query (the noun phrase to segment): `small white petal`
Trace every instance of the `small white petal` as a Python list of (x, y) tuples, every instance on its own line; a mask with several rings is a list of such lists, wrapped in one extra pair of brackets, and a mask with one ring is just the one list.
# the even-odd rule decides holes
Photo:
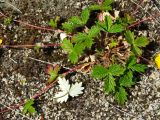
[(67, 37), (67, 34), (65, 33), (60, 33), (60, 39), (63, 40)]
[(82, 82), (78, 83), (72, 84), (71, 89), (70, 87), (69, 95), (73, 97), (77, 96), (83, 93), (83, 91), (81, 91), (85, 88), (83, 87), (82, 86)]

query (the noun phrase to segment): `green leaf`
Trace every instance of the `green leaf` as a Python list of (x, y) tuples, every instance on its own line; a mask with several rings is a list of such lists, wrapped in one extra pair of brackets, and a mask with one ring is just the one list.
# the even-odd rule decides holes
[(116, 47), (118, 44), (118, 42), (117, 41), (112, 39), (110, 44), (109, 45), (110, 48)]
[(105, 19), (107, 30), (108, 31), (111, 27), (113, 23), (112, 24), (112, 20), (110, 16), (106, 16)]
[(89, 29), (88, 33), (89, 37), (93, 38), (98, 36), (98, 35), (100, 32), (100, 28), (97, 26), (92, 26), (91, 29)]
[(61, 45), (62, 49), (68, 52), (69, 53), (71, 53), (73, 50), (73, 46), (71, 42), (69, 41), (71, 40), (64, 39)]
[(125, 69), (120, 65), (116, 64), (111, 65), (108, 69), (110, 74), (111, 73), (113, 76), (119, 76), (124, 73)]
[(93, 43), (94, 43), (92, 38), (86, 38), (85, 43), (84, 41), (85, 47), (86, 47), (90, 49), (92, 47)]
[(25, 104), (23, 108), (23, 113), (26, 114), (27, 112), (32, 113), (36, 112), (35, 108), (32, 106), (34, 103), (34, 99), (29, 99), (31, 100), (28, 100)]
[(53, 19), (50, 19), (49, 24), (52, 28), (55, 28), (57, 25)]
[(111, 0), (106, 0), (102, 3), (101, 10), (107, 11), (105, 10), (111, 10), (112, 9), (111, 4), (115, 1)]
[(74, 27), (73, 23), (69, 22), (64, 22), (66, 23), (62, 23), (62, 27), (65, 31), (70, 32), (72, 32), (75, 26)]
[(54, 80), (55, 80), (55, 79), (58, 75), (55, 71), (51, 71), (50, 76), (47, 82), (50, 83)]
[(142, 50), (138, 47), (134, 45), (133, 44), (132, 49), (133, 53), (138, 56), (142, 55)]
[(115, 93), (115, 99), (117, 100), (118, 104), (122, 105), (126, 102), (125, 101), (129, 100), (127, 98), (128, 93), (127, 95), (127, 93), (123, 87), (119, 87), (119, 91)]
[(83, 24), (86, 24), (90, 16), (90, 12), (89, 9), (84, 9), (81, 14), (81, 17)]
[(78, 56), (82, 54), (84, 49), (85, 49), (85, 46), (83, 44), (79, 43), (78, 43), (74, 45), (74, 47), (73, 51), (76, 52)]
[(131, 68), (132, 66), (136, 64), (136, 57), (133, 55), (131, 55), (128, 59), (126, 64), (127, 68)]
[(136, 64), (132, 66), (131, 67), (132, 71), (141, 72), (145, 72), (145, 71), (147, 67), (146, 65), (142, 64)]
[(74, 63), (78, 62), (78, 57), (77, 53), (73, 51), (73, 52), (70, 53), (68, 57), (71, 62), (71, 63), (76, 64)]
[(107, 6), (111, 5), (114, 1), (115, 0), (104, 0), (104, 3), (103, 1), (102, 5)]
[(110, 33), (116, 33), (121, 32), (125, 30), (124, 26), (120, 24), (115, 24), (113, 25), (112, 25), (108, 31)]
[(57, 23), (60, 19), (60, 17), (58, 16), (56, 16), (55, 20), (51, 19), (50, 18), (49, 25), (53, 28), (57, 27)]
[(140, 37), (139, 37), (134, 41), (136, 42), (134, 42), (136, 46), (140, 47), (144, 47), (149, 44), (149, 41), (146, 37), (142, 36)]
[(101, 10), (101, 6), (96, 4), (94, 5), (89, 6), (89, 10)]
[(107, 93), (112, 92), (116, 91), (115, 90), (116, 83), (115, 82), (115, 78), (110, 74), (109, 74), (105, 77), (104, 84), (104, 88)]
[(100, 21), (96, 22), (97, 26), (99, 26), (100, 30), (104, 31), (108, 31), (108, 29), (105, 22), (101, 22)]
[(134, 34), (134, 33), (128, 30), (128, 31), (125, 32), (125, 37), (128, 43), (132, 45), (134, 42), (134, 37), (135, 39)]
[(75, 35), (74, 34), (73, 38), (72, 38), (75, 43), (79, 43), (82, 42), (87, 38), (88, 38), (87, 34), (85, 33), (79, 33)]
[(36, 111), (34, 107), (31, 106), (28, 108), (28, 112), (31, 113), (35, 113)]
[(72, 23), (74, 27), (81, 26), (83, 23), (79, 17), (78, 16), (74, 16), (70, 18), (69, 21), (70, 22)]
[(95, 68), (92, 69), (92, 73), (91, 74), (94, 78), (101, 79), (105, 77), (106, 77), (107, 73), (108, 75), (108, 70), (101, 65), (97, 65), (93, 67)]
[(119, 80), (120, 85), (126, 87), (131, 87), (134, 83), (132, 79), (133, 79), (133, 75), (132, 71), (128, 71), (127, 73), (122, 76)]

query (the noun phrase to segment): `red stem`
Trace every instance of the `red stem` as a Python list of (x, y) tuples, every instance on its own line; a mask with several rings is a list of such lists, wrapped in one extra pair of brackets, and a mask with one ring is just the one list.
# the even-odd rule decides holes
[[(0, 47), (5, 48), (32, 48), (36, 46), (37, 45), (0, 45)], [(60, 46), (60, 44), (56, 43), (58, 44), (46, 44), (41, 46), (41, 48), (51, 47)]]
[(139, 21), (134, 23), (126, 28), (128, 28), (128, 29), (137, 25), (145, 21), (154, 19), (154, 17), (156, 17), (160, 16), (160, 13), (153, 16), (150, 16)]
[[(59, 80), (55, 80), (55, 81), (46, 86), (39, 91), (34, 95), (30, 98), (35, 99), (39, 97), (46, 92), (51, 88), (53, 87), (53, 85)], [(11, 109), (16, 109), (17, 109), (21, 106), (25, 104), (25, 102), (23, 101), (18, 104), (12, 105), (8, 108), (12, 108), (10, 109), (6, 108), (5, 108), (1, 110), (0, 109), (0, 114), (3, 113), (11, 111)], [(71, 72), (75, 71), (83, 65), (79, 65), (75, 67), (74, 67), (68, 71), (62, 74), (65, 75), (66, 75), (70, 73)]]
[[(136, 6), (136, 7), (133, 13), (134, 14), (136, 14), (138, 9), (141, 7), (137, 5)], [(142, 5), (144, 1), (145, 0), (141, 0), (139, 4), (140, 5)]]

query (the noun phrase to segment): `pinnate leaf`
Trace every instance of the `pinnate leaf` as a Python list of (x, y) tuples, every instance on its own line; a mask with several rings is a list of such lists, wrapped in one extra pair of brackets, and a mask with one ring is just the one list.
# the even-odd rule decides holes
[(74, 64), (79, 61), (78, 60), (79, 57), (75, 51), (72, 51), (69, 55), (68, 57), (71, 62), (72, 63)]
[(134, 34), (134, 33), (128, 30), (128, 31), (125, 32), (125, 37), (128, 43), (132, 45), (134, 42), (134, 37), (135, 39)]
[(35, 113), (36, 111), (34, 107), (33, 108), (34, 100), (35, 99), (32, 99), (28, 100), (25, 104), (23, 108), (23, 113), (26, 114), (27, 112), (31, 113)]
[(89, 37), (93, 38), (98, 36), (98, 35), (100, 32), (100, 28), (97, 26), (92, 26), (91, 29), (89, 29), (88, 33)]
[(119, 76), (124, 73), (125, 69), (120, 65), (118, 64), (114, 64), (110, 66), (109, 69), (109, 73), (110, 73), (114, 76)]
[(105, 77), (104, 82), (104, 88), (107, 93), (112, 92), (116, 91), (115, 90), (116, 83), (115, 82), (115, 78), (110, 74), (109, 74)]
[(128, 95), (124, 88), (123, 87), (119, 87), (119, 92), (118, 90), (115, 94), (115, 98), (120, 105), (122, 105), (126, 102), (124, 101), (127, 101), (127, 95)]
[(61, 45), (62, 49), (63, 49), (69, 53), (71, 53), (73, 50), (73, 45), (72, 44), (69, 40), (65, 39), (64, 39)]
[(108, 31), (110, 33), (116, 33), (121, 32), (125, 30), (124, 26), (120, 24), (115, 24), (113, 25), (112, 25)]
[(147, 67), (146, 65), (142, 64), (136, 64), (131, 67), (132, 71), (141, 72), (145, 72), (145, 71)]
[(86, 24), (89, 18), (90, 14), (90, 13), (89, 9), (84, 9), (81, 14), (81, 18), (83, 22), (83, 24)]
[(129, 71), (121, 77), (119, 81), (121, 86), (127, 87), (131, 87), (134, 83), (132, 79), (133, 79), (133, 75), (132, 71)]
[(137, 38), (136, 38), (135, 42), (134, 42), (136, 46), (140, 47), (144, 47), (149, 44), (149, 41), (146, 37), (142, 36)]
[(108, 70), (101, 65), (97, 65), (93, 68), (92, 73), (92, 75), (94, 78), (101, 79), (105, 77), (106, 77), (107, 73), (108, 75)]

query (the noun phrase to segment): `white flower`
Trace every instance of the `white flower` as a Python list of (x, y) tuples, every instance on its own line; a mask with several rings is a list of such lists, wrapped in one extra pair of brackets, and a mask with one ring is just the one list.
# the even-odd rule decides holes
[(58, 79), (59, 86), (61, 90), (61, 91), (56, 94), (55, 94), (54, 98), (56, 98), (58, 103), (59, 101), (60, 103), (65, 102), (68, 100), (70, 94), (71, 97), (75, 97), (83, 93), (82, 90), (85, 88), (83, 87), (82, 86), (82, 82), (73, 84), (71, 85), (69, 84), (69, 80), (68, 82), (65, 78), (58, 77), (59, 81)]
[(67, 34), (65, 33), (60, 33), (60, 39), (63, 41), (67, 36)]

